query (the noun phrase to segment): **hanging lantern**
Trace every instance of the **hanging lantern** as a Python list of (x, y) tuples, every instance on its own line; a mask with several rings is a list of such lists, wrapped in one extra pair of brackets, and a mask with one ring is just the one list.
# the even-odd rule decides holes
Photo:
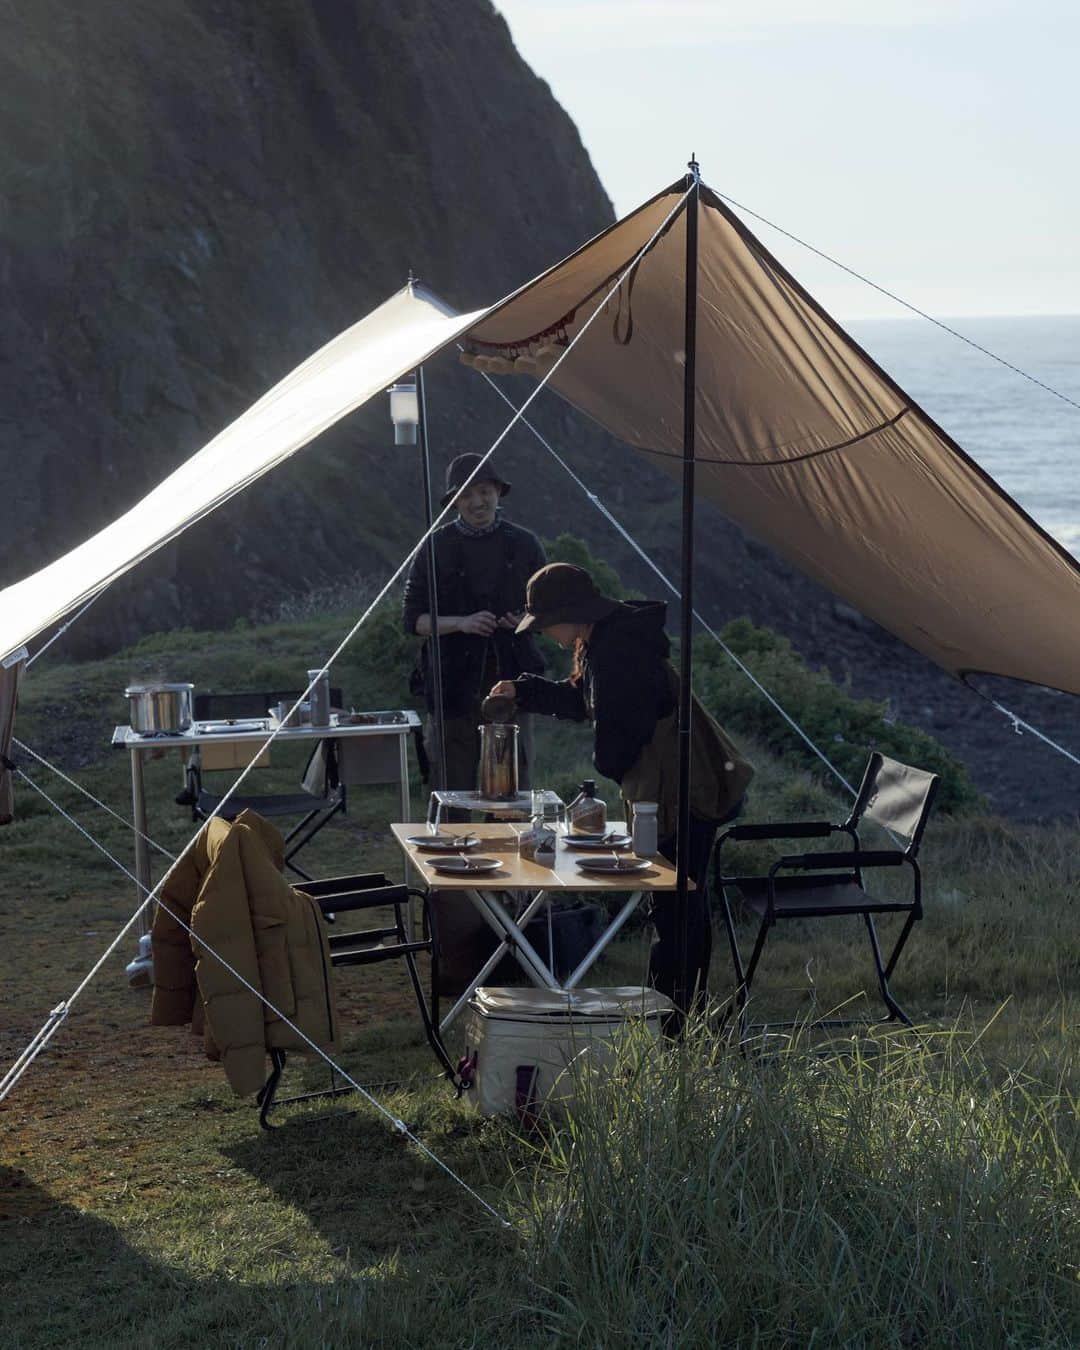
[(417, 445), (417, 434), (419, 419), (419, 409), (415, 379), (396, 383), (389, 389), (390, 413), (394, 428), (394, 445)]

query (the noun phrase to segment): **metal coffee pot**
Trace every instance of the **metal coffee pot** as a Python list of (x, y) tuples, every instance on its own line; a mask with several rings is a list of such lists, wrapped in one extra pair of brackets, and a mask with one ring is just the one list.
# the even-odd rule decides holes
[(477, 778), (480, 798), (490, 800), (512, 800), (518, 796), (519, 788), (518, 765), (518, 725), (510, 723), (490, 723), (479, 726), (480, 742), (480, 753)]

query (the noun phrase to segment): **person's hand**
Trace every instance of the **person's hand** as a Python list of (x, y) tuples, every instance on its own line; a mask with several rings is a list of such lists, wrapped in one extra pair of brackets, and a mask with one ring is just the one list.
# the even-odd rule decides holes
[(510, 680), (502, 680), (495, 684), (490, 691), (489, 697), (507, 698), (512, 700), (516, 700), (517, 694), (516, 684)]
[(496, 629), (498, 622), (495, 614), (487, 610), (482, 610), (460, 618), (460, 631), (466, 634), (486, 637), (491, 635)]
[(511, 631), (515, 630), (524, 615), (524, 611), (513, 612), (509, 611), (499, 619), (498, 624), (500, 628), (507, 629)]

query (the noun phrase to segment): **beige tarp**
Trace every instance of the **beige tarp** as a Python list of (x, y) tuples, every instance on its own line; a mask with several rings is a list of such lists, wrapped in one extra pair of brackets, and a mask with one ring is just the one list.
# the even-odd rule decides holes
[[(697, 486), (700, 494), (813, 578), (952, 673), (993, 672), (1080, 693), (1080, 568), (843, 333), (723, 205), (703, 188), (699, 220), (699, 296), (697, 350)], [(674, 475), (681, 475), (686, 224), (680, 213), (626, 283), (553, 376), (552, 383), (569, 401)], [(477, 351), (525, 349), (535, 336), (560, 327), (572, 339), (617, 274), (656, 230), (684, 189), (678, 184), (496, 308), (468, 333)], [(711, 547), (707, 534), (698, 533), (698, 552)]]

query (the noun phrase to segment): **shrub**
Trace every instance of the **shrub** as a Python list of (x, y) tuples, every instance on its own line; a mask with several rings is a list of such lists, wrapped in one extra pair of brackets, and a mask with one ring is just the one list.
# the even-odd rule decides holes
[[(969, 812), (984, 805), (964, 766), (928, 733), (890, 717), (885, 704), (869, 699), (857, 699), (834, 682), (826, 672), (812, 670), (786, 639), (743, 618), (731, 622), (721, 631), (724, 641), (856, 788), (870, 750), (876, 750), (941, 775), (937, 809), (949, 812)], [(826, 772), (820, 760), (709, 637), (695, 639), (694, 652), (696, 679), (703, 702), (732, 733), (748, 735), (789, 760), (818, 773)]]
[(549, 562), (562, 562), (576, 565), (589, 573), (597, 586), (603, 593), (619, 600), (634, 598), (637, 594), (623, 585), (616, 570), (610, 563), (593, 555), (585, 542), (574, 535), (565, 532), (552, 539), (544, 540), (544, 546)]
[[(940, 774), (937, 810), (954, 813), (970, 812), (986, 805), (962, 764), (928, 733), (890, 717), (885, 703), (853, 697), (824, 671), (813, 671), (785, 638), (744, 618), (729, 623), (721, 633), (726, 643), (856, 788), (871, 749)], [(703, 702), (733, 734), (749, 737), (799, 766), (834, 781), (819, 759), (709, 636), (702, 635), (694, 643), (695, 682)], [(594, 556), (584, 541), (566, 532), (544, 543), (550, 561), (570, 562), (587, 570), (602, 591), (620, 600), (637, 595), (623, 585), (614, 566)], [(570, 658), (550, 644), (544, 644), (556, 679), (566, 675)]]

